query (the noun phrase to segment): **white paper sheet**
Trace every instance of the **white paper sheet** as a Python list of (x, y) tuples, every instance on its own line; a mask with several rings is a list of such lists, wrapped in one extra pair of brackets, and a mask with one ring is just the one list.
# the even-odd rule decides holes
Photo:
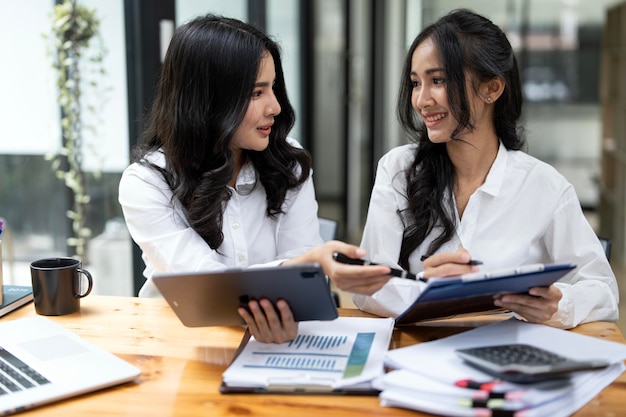
[(393, 330), (394, 320), (390, 318), (371, 318), (341, 317), (332, 321), (309, 321), (300, 323), (297, 338), (290, 342), (281, 344), (272, 344), (260, 343), (251, 338), (244, 349), (223, 374), (223, 380), (226, 385), (233, 387), (253, 387), (292, 386), (296, 389), (318, 386), (337, 388), (349, 386), (371, 381), (384, 373), (384, 360)]

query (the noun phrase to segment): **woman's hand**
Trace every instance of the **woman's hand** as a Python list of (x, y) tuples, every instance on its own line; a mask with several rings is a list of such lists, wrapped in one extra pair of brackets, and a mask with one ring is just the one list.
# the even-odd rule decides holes
[(439, 277), (450, 277), (479, 271), (478, 267), (474, 265), (470, 265), (471, 257), (469, 253), (466, 249), (462, 248), (455, 252), (440, 253), (429, 257), (423, 261), (424, 273), (424, 278)]
[(558, 309), (558, 304), (562, 296), (561, 292), (556, 286), (552, 285), (549, 287), (534, 287), (529, 290), (529, 294), (501, 294), (497, 296), (494, 301), (495, 305), (512, 311), (520, 315), (529, 322), (534, 323), (543, 323), (551, 319), (553, 315)]
[[(553, 285), (549, 287), (537, 287), (531, 288), (528, 295), (524, 294), (498, 294), (494, 299), (494, 305), (515, 312), (531, 323), (543, 323), (549, 320), (558, 309), (558, 304), (562, 296), (561, 291)], [(429, 257), (423, 262), (425, 278), (436, 277), (456, 276), (468, 273), (480, 271), (478, 267), (468, 264), (471, 258), (470, 254), (467, 250), (463, 248), (454, 253), (443, 253), (434, 255)]]
[(258, 301), (250, 301), (248, 305), (250, 312), (241, 307), (237, 310), (246, 323), (251, 334), (257, 341), (265, 343), (283, 343), (292, 340), (296, 337), (298, 329), (298, 323), (294, 321), (293, 315), (287, 302), (283, 300), (278, 300), (276, 306), (280, 314), (280, 317), (271, 302), (265, 298)]
[(370, 295), (377, 291), (391, 278), (390, 274), (391, 270), (388, 266), (380, 265), (360, 266), (362, 265), (350, 265), (337, 262), (333, 258), (333, 254), (337, 252), (342, 253), (349, 257), (358, 259), (362, 258), (366, 255), (365, 251), (357, 246), (334, 240), (317, 247), (304, 254), (284, 262), (283, 265), (297, 264), (317, 262), (321, 265), (326, 275), (334, 282), (335, 286), (341, 290), (359, 294)]

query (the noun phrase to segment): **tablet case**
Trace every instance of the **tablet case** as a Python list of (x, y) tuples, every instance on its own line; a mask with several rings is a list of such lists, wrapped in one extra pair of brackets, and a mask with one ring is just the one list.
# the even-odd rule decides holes
[(396, 325), (405, 325), (427, 320), (438, 319), (472, 313), (494, 313), (506, 311), (493, 304), (493, 297), (498, 293), (527, 293), (531, 287), (549, 286), (576, 267), (570, 263), (540, 265), (541, 270), (537, 270), (537, 265), (510, 269), (507, 273), (485, 273), (482, 279), (444, 278), (431, 279), (413, 304), (396, 318)]
[(317, 320), (333, 320), (339, 316), (330, 292), (326, 277), (320, 265), (316, 263), (299, 265), (268, 267), (259, 267), (244, 269), (231, 269), (220, 271), (184, 273), (163, 273), (152, 276), (154, 283), (182, 323), (188, 327), (243, 325), (244, 321), (237, 312), (238, 307), (247, 305), (249, 300), (266, 298), (275, 303), (280, 299), (287, 300), (296, 321)]

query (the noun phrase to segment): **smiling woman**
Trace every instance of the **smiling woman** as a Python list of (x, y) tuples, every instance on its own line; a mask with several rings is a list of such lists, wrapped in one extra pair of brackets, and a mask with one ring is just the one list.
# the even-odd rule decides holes
[[(523, 142), (518, 124), (522, 108), (522, 90), (516, 57), (504, 32), (490, 20), (469, 10), (461, 9), (447, 14), (418, 34), (408, 52), (403, 69), (398, 104), (399, 119), (415, 143), (394, 148), (380, 159), (362, 242), (372, 261), (422, 274), (425, 278), (454, 276), (477, 271), (479, 267), (468, 264), (472, 256), (480, 259), (488, 271), (527, 264), (568, 262), (576, 265), (577, 269), (549, 287), (532, 287), (529, 295), (505, 295), (494, 300), (494, 306), (513, 311), (528, 321), (566, 328), (597, 320), (616, 320), (618, 293), (616, 280), (598, 238), (586, 219), (573, 186), (551, 166), (521, 151)], [(397, 316), (413, 303), (423, 289), (420, 282), (394, 278), (373, 296), (354, 296), (358, 308), (380, 315)]]

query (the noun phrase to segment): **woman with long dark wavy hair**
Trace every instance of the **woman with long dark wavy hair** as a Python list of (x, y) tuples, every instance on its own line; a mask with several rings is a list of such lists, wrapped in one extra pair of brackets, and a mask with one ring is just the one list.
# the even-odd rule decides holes
[[(567, 328), (593, 320), (616, 320), (618, 316), (618, 291), (615, 278), (599, 240), (584, 216), (573, 186), (552, 167), (525, 153), (518, 121), (522, 111), (522, 94), (517, 61), (506, 35), (491, 20), (467, 10), (455, 10), (424, 29), (416, 38), (408, 51), (402, 75), (398, 101), (398, 118), (415, 143), (391, 149), (379, 162), (361, 246), (374, 261), (418, 273), (426, 278), (451, 276), (483, 270), (509, 268), (525, 264), (567, 262), (578, 265), (574, 271), (550, 287), (532, 288), (529, 295), (500, 295), (493, 306), (511, 310), (529, 321)], [(361, 309), (381, 315), (396, 316), (405, 310), (419, 294), (423, 283), (394, 278), (372, 296), (355, 295), (354, 300)], [(484, 263), (479, 267), (468, 263), (472, 256)]]
[[(278, 45), (252, 26), (237, 20), (208, 14), (192, 20), (177, 29), (166, 54), (154, 100), (140, 146), (135, 149), (132, 165), (124, 171), (119, 188), (119, 199), (131, 236), (142, 250), (147, 281), (140, 291), (140, 296), (161, 296), (150, 278), (157, 272), (206, 271), (263, 264), (267, 266), (319, 262), (328, 276), (343, 290), (371, 294), (388, 280), (389, 267), (372, 266), (365, 269), (333, 262), (332, 254), (339, 251), (354, 257), (364, 256), (364, 252), (356, 246), (337, 241), (321, 243), (309, 153), (287, 135), (294, 124), (295, 114), (287, 96)], [(281, 342), (294, 338), (298, 330), (290, 309), (284, 301), (278, 301), (276, 308), (267, 300), (249, 302), (250, 313), (243, 308), (239, 311), (254, 336), (260, 341)]]

